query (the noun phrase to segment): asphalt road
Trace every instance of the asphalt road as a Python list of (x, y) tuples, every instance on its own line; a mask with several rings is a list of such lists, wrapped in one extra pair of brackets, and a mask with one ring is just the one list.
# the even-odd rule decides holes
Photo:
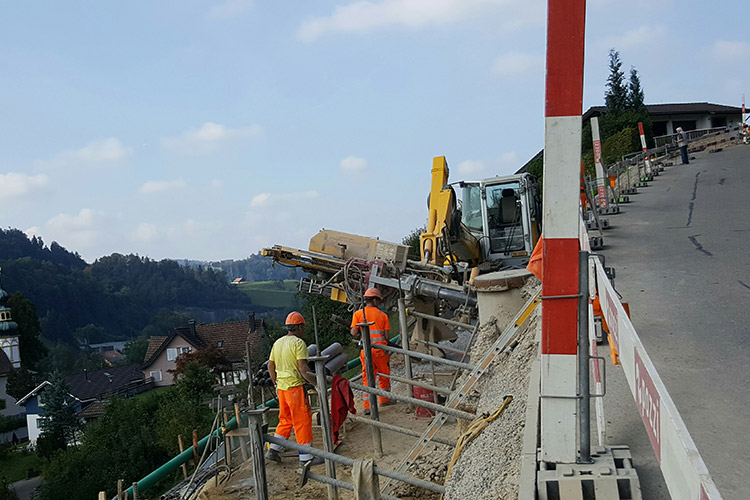
[[(622, 214), (608, 217), (613, 229), (604, 232), (606, 263), (616, 269), (615, 287), (630, 304), (633, 323), (678, 409), (724, 499), (743, 500), (750, 498), (750, 297), (750, 147), (737, 145), (713, 154), (699, 152), (692, 164), (668, 167), (648, 186), (630, 197), (631, 203), (621, 205)], [(609, 444), (629, 444), (633, 453), (645, 500), (670, 498), (621, 369), (608, 365), (608, 394), (605, 400), (605, 414), (608, 421), (607, 438)]]
[(42, 484), (42, 479), (39, 475), (30, 479), (18, 481), (12, 484), (11, 488), (18, 496), (19, 500), (32, 500), (34, 491)]

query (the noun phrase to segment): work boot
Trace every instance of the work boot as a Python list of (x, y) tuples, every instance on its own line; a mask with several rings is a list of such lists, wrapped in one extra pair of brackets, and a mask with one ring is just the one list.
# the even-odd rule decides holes
[(321, 465), (325, 463), (324, 459), (316, 456), (312, 459), (307, 461), (300, 461), (300, 466), (303, 467), (307, 464), (309, 463), (309, 466), (314, 466)]
[(371, 413), (369, 409), (365, 409), (364, 412), (364, 414), (365, 416), (369, 416)]
[(269, 448), (265, 455), (265, 458), (273, 461), (279, 463), (282, 461), (280, 453), (276, 450), (271, 448)]

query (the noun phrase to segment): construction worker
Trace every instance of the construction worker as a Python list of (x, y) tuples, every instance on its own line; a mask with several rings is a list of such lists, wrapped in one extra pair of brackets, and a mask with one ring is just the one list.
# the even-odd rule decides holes
[[(369, 288), (364, 292), (365, 307), (356, 311), (353, 315), (350, 333), (355, 337), (361, 334), (361, 328), (357, 325), (365, 321), (374, 323), (369, 328), (371, 344), (387, 344), (390, 332), (390, 325), (388, 316), (378, 308), (382, 300), (381, 292), (375, 288)], [(378, 374), (390, 375), (389, 358), (388, 353), (380, 349), (371, 349), (371, 356), (373, 363), (374, 374), (379, 388), (390, 392), (390, 379)], [(367, 385), (367, 380), (364, 350), (360, 354), (363, 384)], [(365, 416), (370, 414), (370, 395), (365, 392), (364, 401)], [(390, 399), (383, 397), (378, 397), (378, 403), (382, 405), (390, 405)]]
[[(271, 351), (268, 364), (268, 371), (277, 391), (279, 407), (279, 423), (275, 431), (275, 437), (288, 439), (293, 428), (297, 444), (310, 445), (313, 440), (311, 411), (304, 388), (305, 380), (314, 386), (316, 382), (315, 374), (309, 372), (307, 363), (308, 355), (307, 345), (303, 340), (305, 321), (302, 315), (295, 311), (287, 316), (285, 324), (288, 334), (275, 341)], [(278, 462), (282, 461), (280, 454), (284, 447), (276, 444), (271, 444), (265, 458)], [(300, 466), (310, 462), (314, 465), (323, 464), (323, 459), (307, 453), (299, 452)]]
[(681, 127), (676, 128), (676, 140), (681, 154), (681, 158), (682, 164), (689, 164), (688, 149), (688, 140), (686, 135)]

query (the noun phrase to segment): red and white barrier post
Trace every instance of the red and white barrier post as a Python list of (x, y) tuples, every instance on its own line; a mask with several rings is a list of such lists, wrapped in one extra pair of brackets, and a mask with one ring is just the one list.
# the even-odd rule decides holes
[(605, 211), (608, 207), (608, 203), (605, 182), (609, 181), (605, 177), (602, 161), (602, 152), (599, 128), (597, 117), (592, 117), (591, 120), (592, 137), (594, 154), (595, 170), (597, 181), (597, 187), (598, 205)]
[(544, 190), (543, 290), (542, 317), (541, 431), (542, 459), (549, 462), (572, 463), (576, 462), (577, 400), (577, 347), (579, 219), (580, 155), (581, 147), (583, 74), (586, 0), (548, 0), (548, 18), (545, 105)]
[(652, 173), (651, 164), (648, 154), (647, 146), (645, 136), (644, 130), (642, 122), (639, 122), (638, 125), (641, 143), (643, 152), (647, 156), (645, 157), (646, 173), (647, 175)]

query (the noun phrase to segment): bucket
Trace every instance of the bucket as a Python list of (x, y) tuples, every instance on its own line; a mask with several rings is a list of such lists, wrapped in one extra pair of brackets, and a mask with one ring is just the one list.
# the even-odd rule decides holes
[[(423, 401), (434, 402), (434, 393), (430, 390), (422, 388), (423, 387), (413, 386), (414, 397)], [(422, 418), (430, 418), (434, 416), (434, 411), (423, 407), (417, 406), (415, 416)]]

